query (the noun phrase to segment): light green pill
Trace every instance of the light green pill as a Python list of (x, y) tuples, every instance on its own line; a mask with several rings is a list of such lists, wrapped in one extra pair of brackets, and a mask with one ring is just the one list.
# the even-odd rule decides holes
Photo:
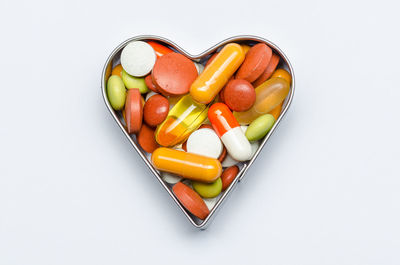
[(206, 198), (213, 198), (217, 196), (221, 193), (222, 187), (222, 182), (221, 178), (218, 178), (217, 180), (211, 183), (205, 183), (192, 181), (192, 185), (194, 189), (201, 197)]
[(264, 114), (259, 117), (250, 123), (249, 127), (247, 129), (245, 134), (246, 138), (250, 141), (255, 141), (259, 140), (265, 136), (271, 129), (275, 122), (275, 118), (270, 114)]
[(143, 77), (135, 77), (131, 75), (130, 75), (124, 70), (122, 70), (121, 77), (122, 75), (122, 80), (126, 87), (126, 88), (130, 89), (135, 88), (139, 89), (140, 93), (143, 94), (148, 92), (149, 90), (145, 82), (145, 78)]
[(126, 90), (124, 84), (122, 80), (119, 76), (115, 75), (111, 75), (113, 76), (110, 76), (107, 82), (107, 93), (108, 99), (111, 105), (114, 110), (121, 110), (124, 108), (126, 97)]

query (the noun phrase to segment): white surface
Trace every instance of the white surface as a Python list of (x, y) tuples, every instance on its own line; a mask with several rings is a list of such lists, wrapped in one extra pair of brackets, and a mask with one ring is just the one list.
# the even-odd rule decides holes
[[(177, 2), (173, 1), (0, 1), (1, 48), (0, 161), (0, 265), (93, 264), (204, 264), (204, 259), (210, 264), (344, 264), (355, 265), (382, 264), (400, 264), (400, 214), (399, 125), (400, 101), (399, 77), (400, 41), (397, 27), (400, 23), (398, 1), (248, 1), (235, 4), (230, 1)], [(194, 229), (141, 162), (104, 106), (100, 91), (100, 74), (105, 60), (113, 48), (128, 37), (144, 33), (164, 35), (193, 53), (198, 53), (226, 37), (245, 33), (263, 36), (278, 44), (289, 56), (295, 69), (297, 85), (293, 105), (263, 152), (207, 230), (202, 232)]]
[(189, 139), (188, 137), (186, 148), (188, 152), (206, 156), (211, 157), (216, 159), (220, 156), (223, 149), (222, 143), (217, 134), (211, 129), (207, 128), (203, 128), (197, 130), (190, 134)]

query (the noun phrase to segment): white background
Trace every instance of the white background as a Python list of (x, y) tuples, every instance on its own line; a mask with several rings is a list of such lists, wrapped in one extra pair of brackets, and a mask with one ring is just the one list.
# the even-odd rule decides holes
[[(400, 21), (396, 1), (240, 1), (198, 1), (192, 4), (188, 1), (7, 1), (2, 0), (0, 6), (1, 41), (0, 124), (0, 265), (93, 264), (337, 264), (400, 264), (400, 206), (399, 133), (400, 96), (399, 77), (400, 42), (398, 28)], [(112, 49), (125, 39), (140, 34), (162, 35), (174, 41), (194, 55), (232, 35), (251, 34), (262, 36), (274, 42), (286, 53), (293, 64), (297, 80), (296, 92), (291, 109), (244, 180), (232, 195), (205, 232), (194, 229), (136, 154), (104, 106), (100, 91), (100, 77), (103, 64)]]

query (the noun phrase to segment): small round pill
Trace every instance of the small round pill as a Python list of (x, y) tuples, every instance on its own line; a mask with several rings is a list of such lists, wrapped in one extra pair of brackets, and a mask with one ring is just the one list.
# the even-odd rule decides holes
[(256, 99), (256, 93), (254, 88), (251, 83), (243, 79), (234, 79), (229, 81), (224, 89), (223, 96), (223, 100), (228, 106), (231, 110), (240, 112), (250, 109), (253, 105)]
[(169, 110), (169, 104), (168, 99), (161, 95), (152, 95), (145, 104), (144, 107), (144, 121), (150, 126), (154, 127), (160, 124), (164, 121), (168, 114)]

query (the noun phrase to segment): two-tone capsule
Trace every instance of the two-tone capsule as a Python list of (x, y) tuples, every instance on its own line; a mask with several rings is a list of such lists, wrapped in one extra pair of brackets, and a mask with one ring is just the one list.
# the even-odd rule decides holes
[(236, 160), (241, 161), (245, 161), (251, 159), (252, 151), (250, 143), (241, 129), (239, 123), (233, 115), (228, 106), (222, 103), (214, 103), (210, 108), (208, 112), (208, 117), (215, 131), (221, 140), (224, 144), (229, 154)]

